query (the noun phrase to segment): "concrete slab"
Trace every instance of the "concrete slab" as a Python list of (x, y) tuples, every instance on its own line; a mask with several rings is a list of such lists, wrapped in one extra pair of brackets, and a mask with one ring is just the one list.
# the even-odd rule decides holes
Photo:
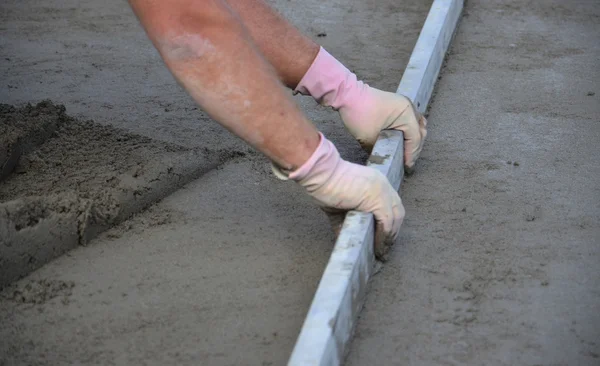
[[(131, 221), (42, 268), (1, 295), (0, 310), (1, 331), (0, 353), (14, 363), (145, 364), (281, 364), (287, 361), (334, 241), (327, 218), (294, 184), (285, 184), (272, 177), (269, 164), (257, 155), (250, 154), (215, 171)], [(152, 138), (194, 148), (218, 148), (241, 151), (247, 148), (199, 111), (166, 71), (124, 2), (115, 0), (102, 2), (55, 0), (43, 3), (11, 0), (0, 3), (1, 46), (0, 75), (7, 82), (0, 85), (0, 100), (14, 104), (57, 96), (75, 116), (115, 125)], [(407, 2), (311, 1), (299, 3), (274, 2), (290, 19), (371, 84), (390, 91), (396, 88), (431, 3), (411, 0)], [(317, 106), (310, 98), (297, 98), (307, 114), (336, 145), (347, 159), (364, 162), (367, 157), (343, 128), (336, 113)]]
[[(310, 201), (299, 191), (292, 192), (274, 183), (267, 170), (246, 160), (233, 162), (213, 171), (162, 201), (159, 205), (105, 233), (85, 247), (80, 247), (48, 264), (0, 294), (0, 339), (0, 352), (6, 363), (149, 364), (195, 364), (218, 365), (253, 364), (280, 364), (287, 360), (327, 258), (333, 238), (326, 215), (313, 209)], [(297, 197), (294, 214), (290, 215), (289, 196)], [(271, 240), (265, 240), (266, 232)]]
[(416, 173), (403, 183), (403, 198), (408, 212), (400, 240), (382, 271), (373, 280), (348, 359), (348, 365), (483, 365), (597, 365), (600, 352), (600, 224), (600, 193), (598, 183), (600, 179), (600, 119), (600, 75), (599, 8), (595, 1), (483, 1), (468, 1), (430, 112), (430, 134)]

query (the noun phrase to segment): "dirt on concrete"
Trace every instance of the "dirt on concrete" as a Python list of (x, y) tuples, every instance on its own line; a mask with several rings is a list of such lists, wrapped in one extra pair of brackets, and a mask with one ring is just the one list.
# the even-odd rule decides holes
[(0, 105), (0, 125), (8, 132), (0, 141), (9, 158), (12, 174), (8, 168), (2, 172), (8, 174), (0, 185), (0, 286), (32, 271), (57, 256), (79, 244), (85, 244), (99, 233), (131, 216), (188, 182), (236, 155), (230, 152), (209, 151), (205, 149), (192, 149), (158, 141), (91, 121), (80, 121), (66, 115), (64, 106), (45, 101), (36, 104), (19, 107)]

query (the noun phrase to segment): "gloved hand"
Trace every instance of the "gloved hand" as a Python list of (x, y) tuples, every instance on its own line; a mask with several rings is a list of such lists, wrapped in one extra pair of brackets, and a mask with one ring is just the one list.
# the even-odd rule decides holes
[(296, 87), (295, 92), (305, 95), (310, 95), (321, 104), (338, 110), (347, 129), (360, 143), (365, 150), (371, 151), (381, 130), (390, 129), (403, 131), (405, 140), (404, 163), (407, 168), (412, 168), (420, 153), (427, 133), (426, 128), (427, 121), (416, 109), (410, 100), (404, 96), (375, 89), (358, 80), (355, 74), (351, 72), (325, 50), (321, 48), (313, 63)]
[(274, 171), (277, 176), (283, 179), (291, 179), (299, 183), (318, 203), (325, 211), (338, 210), (355, 210), (374, 213), (376, 223), (376, 247), (380, 247), (382, 243), (391, 244), (396, 238), (405, 215), (405, 211), (399, 196), (383, 174), (372, 168), (344, 161), (340, 156), (335, 146), (321, 134), (321, 139), (319, 145), (308, 161), (304, 163), (301, 167), (287, 175), (274, 166)]
[(394, 93), (381, 91), (364, 84), (356, 103), (351, 103), (340, 108), (339, 112), (346, 127), (349, 131), (360, 143), (363, 148), (369, 152), (371, 151), (381, 130), (390, 129), (403, 131), (405, 140), (404, 155), (405, 166), (409, 169), (413, 167), (422, 149), (427, 132), (426, 127), (427, 121), (416, 109), (408, 98)]

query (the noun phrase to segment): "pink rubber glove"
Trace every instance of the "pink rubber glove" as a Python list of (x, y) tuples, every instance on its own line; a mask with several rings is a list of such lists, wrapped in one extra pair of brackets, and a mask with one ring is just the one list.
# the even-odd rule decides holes
[(321, 139), (319, 145), (308, 161), (304, 163), (301, 167), (287, 175), (274, 166), (274, 173), (281, 179), (291, 179), (303, 186), (325, 211), (338, 210), (355, 210), (373, 213), (376, 219), (377, 231), (376, 247), (381, 246), (381, 241), (389, 245), (396, 239), (406, 211), (398, 194), (383, 174), (372, 168), (348, 162), (341, 158), (335, 146), (321, 134)]
[(364, 149), (370, 152), (374, 145), (381, 130), (390, 129), (403, 131), (405, 142), (404, 160), (406, 168), (412, 168), (420, 153), (427, 133), (426, 128), (426, 119), (418, 112), (409, 99), (401, 95), (382, 91), (371, 87), (361, 81), (341, 63), (328, 53), (325, 49), (321, 48), (313, 63), (296, 87), (295, 92), (305, 95), (310, 95), (321, 104), (338, 110), (347, 129), (359, 142)]

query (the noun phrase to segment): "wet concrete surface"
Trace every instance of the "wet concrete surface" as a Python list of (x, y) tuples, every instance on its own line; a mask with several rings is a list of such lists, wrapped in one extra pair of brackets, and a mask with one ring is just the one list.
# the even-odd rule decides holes
[[(41, 3), (30, 1), (5, 1), (0, 4), (0, 76), (0, 102), (13, 105), (47, 99), (66, 105), (68, 115), (117, 126), (150, 138), (189, 147), (226, 149), (241, 156), (183, 188), (147, 211), (107, 232), (99, 238), (50, 263), (0, 294), (0, 357), (8, 364), (131, 364), (280, 365), (287, 360), (335, 240), (326, 217), (292, 182), (284, 183), (274, 178), (266, 161), (204, 115), (176, 83), (162, 63), (124, 1), (113, 0), (104, 2), (59, 0)], [(356, 1), (301, 2), (275, 1), (276, 7), (370, 84), (389, 91), (396, 89), (431, 2), (412, 1), (399, 4), (393, 1), (368, 2)], [(337, 113), (317, 106), (311, 98), (297, 98), (304, 111), (337, 146), (346, 158), (363, 162), (367, 157), (343, 128)]]
[(356, 365), (599, 365), (600, 352), (600, 144), (600, 68), (600, 9), (599, 2), (581, 0), (568, 2), (554, 1), (469, 1), (432, 104), (428, 140), (415, 174), (403, 184), (403, 198), (408, 213), (400, 240), (383, 270), (374, 279), (346, 364)]
[[(469, 1), (432, 105), (428, 140), (415, 174), (402, 185), (407, 215), (401, 237), (384, 269), (374, 278), (347, 363), (351, 365), (383, 364), (596, 365), (600, 356), (600, 272), (600, 228), (599, 155), (599, 8), (595, 1), (487, 1)], [(9, 364), (284, 364), (292, 348), (334, 240), (325, 216), (293, 185), (274, 180), (264, 159), (251, 153), (212, 172), (96, 240), (43, 267), (2, 294), (0, 305), (0, 353)], [(104, 2), (51, 1), (40, 4), (29, 1), (4, 1), (0, 6), (1, 102), (15, 104), (50, 98), (66, 105), (68, 113), (125, 128), (150, 137), (191, 147), (219, 147), (246, 152), (246, 147), (201, 113), (174, 82), (122, 1)], [(395, 90), (430, 3), (313, 1), (298, 3), (278, 1), (277, 6), (304, 31), (310, 34), (373, 86)], [(358, 161), (366, 157), (343, 129), (336, 114), (318, 107), (309, 99), (301, 98), (303, 109), (336, 143), (346, 158)]]

